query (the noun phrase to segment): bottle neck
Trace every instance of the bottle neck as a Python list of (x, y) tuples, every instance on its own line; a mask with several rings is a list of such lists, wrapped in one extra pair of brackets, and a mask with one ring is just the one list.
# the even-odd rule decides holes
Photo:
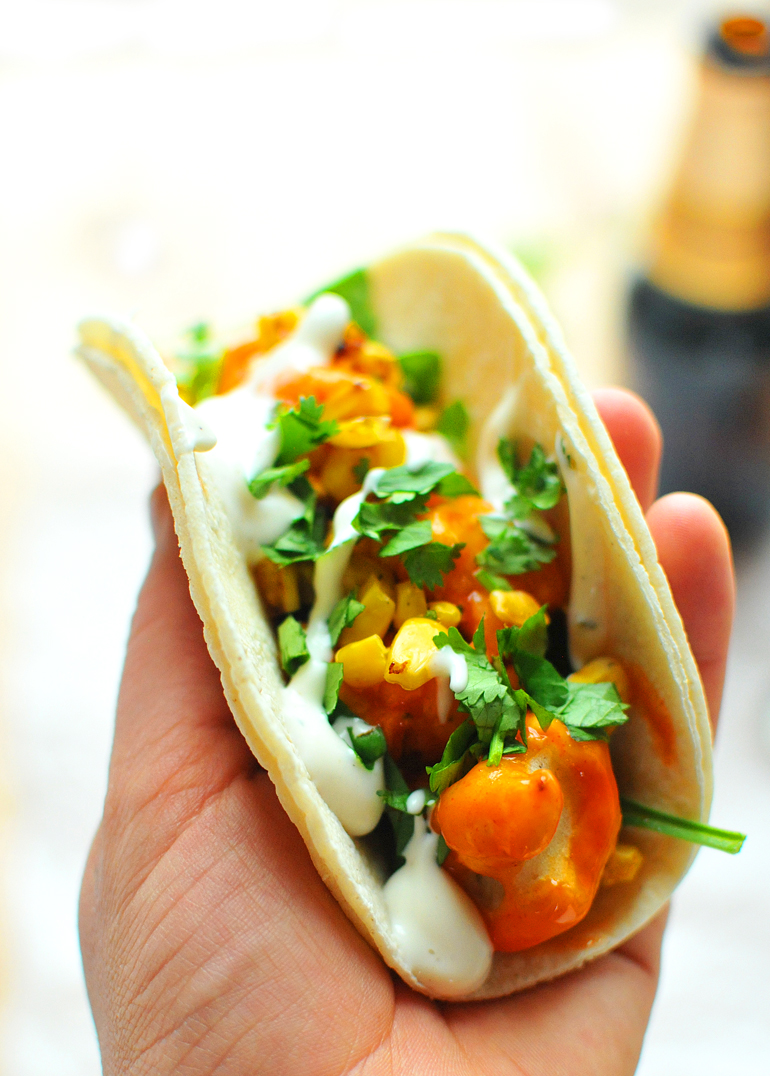
[(699, 103), (669, 199), (654, 228), (649, 277), (658, 287), (689, 303), (729, 310), (746, 310), (770, 304), (770, 74), (725, 67), (716, 60), (707, 58), (702, 66)]

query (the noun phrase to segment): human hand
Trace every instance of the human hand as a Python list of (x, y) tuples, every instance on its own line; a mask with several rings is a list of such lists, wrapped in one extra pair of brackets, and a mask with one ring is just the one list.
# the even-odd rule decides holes
[[(157, 547), (134, 619), (122, 682), (104, 815), (88, 860), (82, 891), (80, 925), (86, 978), (107, 1076), (182, 1073), (186, 1076), (315, 1076), (429, 1074), (460, 1076), (631, 1074), (636, 1066), (656, 986), (664, 915), (614, 952), (567, 976), (512, 997), (478, 1003), (434, 1003), (396, 979), (351, 925), (321, 881), (295, 828), (283, 813), (270, 780), (251, 755), (229, 712), (191, 600), (164, 491), (152, 496)], [(642, 504), (702, 674), (712, 716), (718, 713), (734, 599), (729, 540), (713, 508), (693, 495), (673, 494), (654, 502), (661, 445), (659, 431), (647, 408), (630, 393), (610, 388), (595, 393), (596, 403)]]

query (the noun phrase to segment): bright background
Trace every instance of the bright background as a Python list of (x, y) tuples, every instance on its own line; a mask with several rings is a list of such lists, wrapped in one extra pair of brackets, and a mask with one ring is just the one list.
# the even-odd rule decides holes
[[(229, 327), (294, 299), (335, 274), (436, 227), (479, 231), (524, 253), (538, 273), (589, 383), (623, 380), (622, 299), (650, 208), (665, 181), (691, 100), (693, 55), (703, 17), (720, 5), (646, 0), (218, 0), (0, 0), (0, 646), (0, 769), (3, 883), (0, 908), (0, 1070), (16, 1076), (95, 1076), (100, 1066), (76, 947), (76, 901), (83, 862), (101, 811), (117, 685), (128, 624), (150, 549), (145, 503), (156, 471), (139, 436), (70, 355), (77, 319), (94, 311), (132, 312), (160, 342), (201, 317)], [(740, 606), (717, 758), (716, 824), (750, 831), (745, 851), (735, 860), (706, 850), (677, 894), (665, 951), (663, 979), (640, 1068), (642, 1076), (760, 1076), (770, 1056), (768, 1007), (770, 835), (770, 544), (740, 564)]]

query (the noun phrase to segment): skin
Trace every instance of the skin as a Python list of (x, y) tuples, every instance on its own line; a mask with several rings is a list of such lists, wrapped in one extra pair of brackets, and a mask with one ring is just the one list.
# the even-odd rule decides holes
[[(157, 547), (135, 614), (121, 688), (104, 815), (87, 864), (81, 900), (80, 927), (86, 980), (107, 1076), (141, 1074), (311, 1076), (414, 1076), (559, 1076), (632, 1074), (636, 1066), (657, 983), (664, 914), (622, 947), (579, 971), (519, 995), (486, 1003), (438, 1004), (412, 992), (393, 976), (348, 922), (319, 879), (301, 840), (278, 803), (270, 780), (255, 762), (232, 721), (189, 594), (165, 495), (157, 490), (151, 503)], [(729, 542), (723, 525), (708, 502), (688, 494), (673, 494), (654, 502), (661, 445), (659, 428), (646, 406), (629, 392), (605, 388), (595, 399), (645, 511), (702, 673), (712, 715), (718, 714), (734, 598)]]

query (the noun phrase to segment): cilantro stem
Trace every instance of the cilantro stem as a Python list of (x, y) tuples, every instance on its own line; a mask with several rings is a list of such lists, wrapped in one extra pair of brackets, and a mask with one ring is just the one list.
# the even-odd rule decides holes
[(680, 818), (621, 797), (624, 825), (648, 829), (694, 843), (714, 848), (732, 854), (737, 854), (741, 849), (746, 838), (744, 834), (715, 828), (702, 823)]

